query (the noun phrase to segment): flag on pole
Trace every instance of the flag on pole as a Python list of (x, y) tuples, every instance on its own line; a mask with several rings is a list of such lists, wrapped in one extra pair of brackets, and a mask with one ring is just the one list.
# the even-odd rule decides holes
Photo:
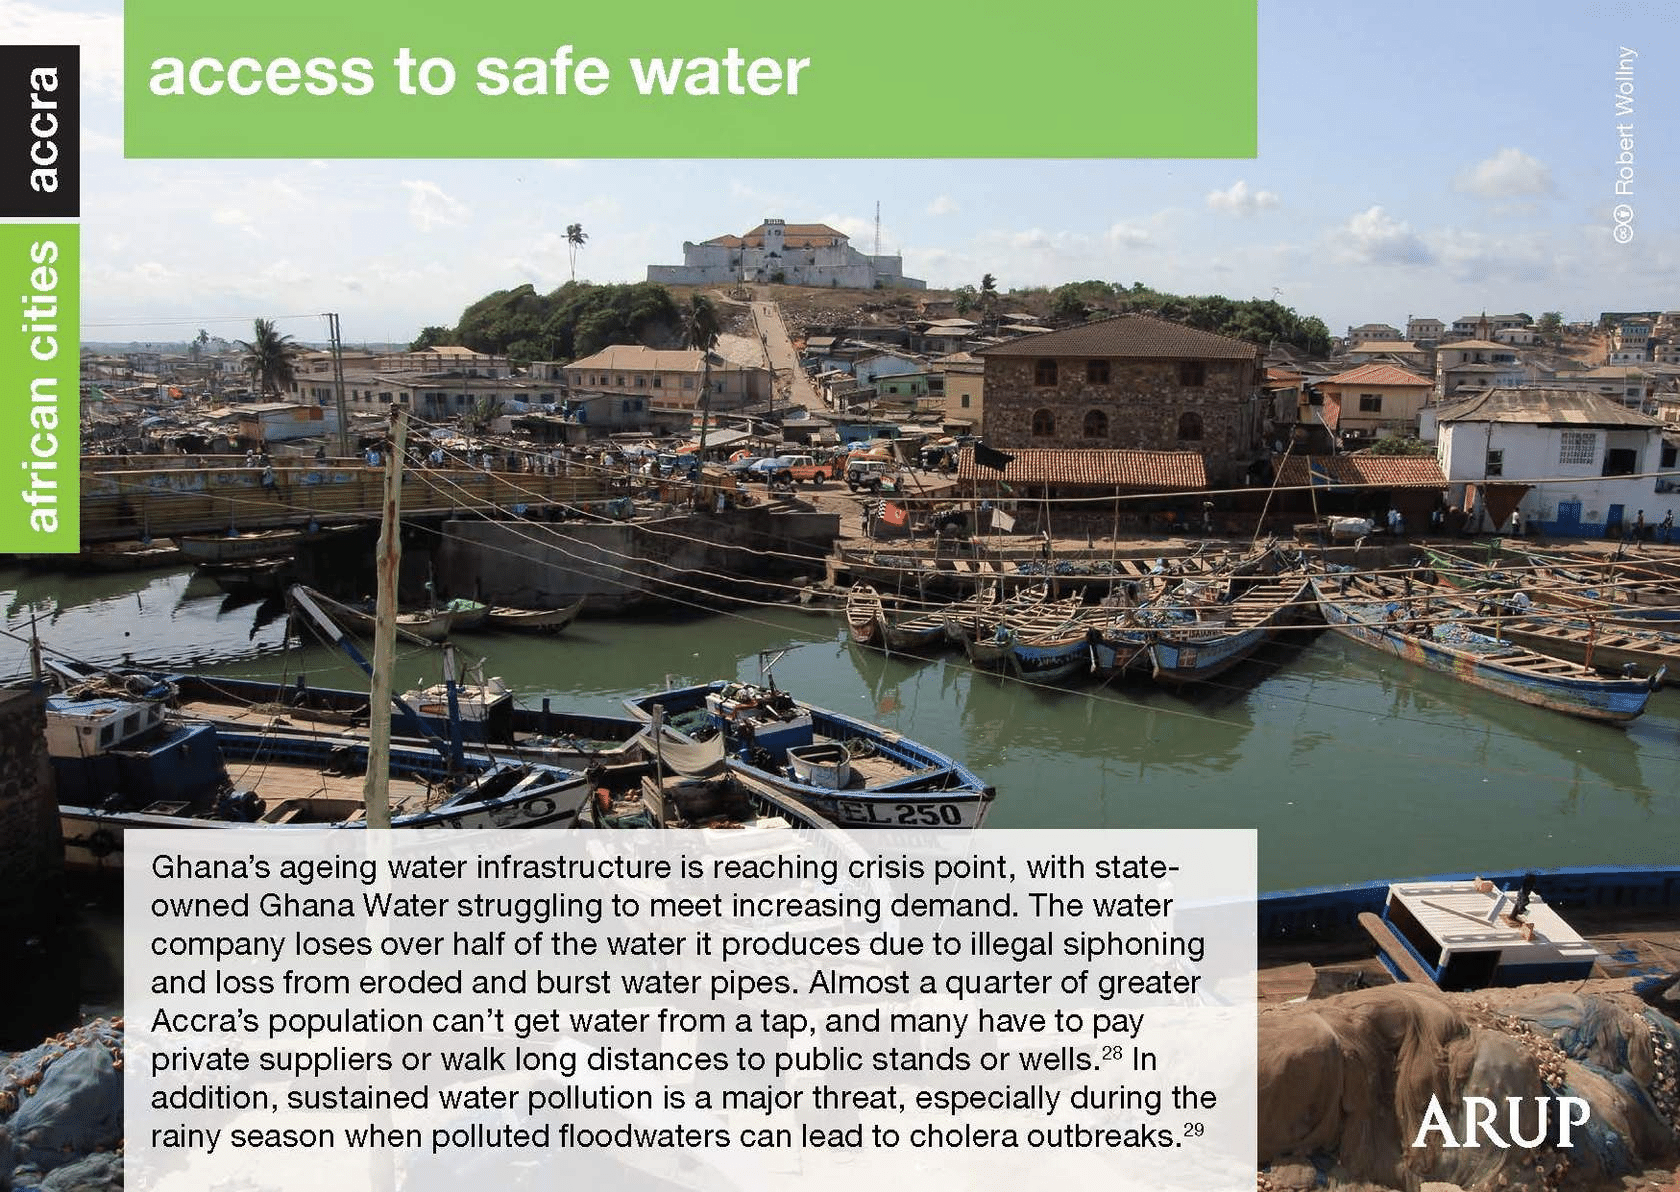
[(993, 531), (1007, 533), (1013, 532), (1016, 520), (1004, 510), (996, 509), (992, 514), (990, 526)]
[(908, 522), (908, 514), (906, 508), (895, 503), (889, 502), (883, 505), (880, 515), (880, 521), (885, 525), (897, 528), (904, 528)]

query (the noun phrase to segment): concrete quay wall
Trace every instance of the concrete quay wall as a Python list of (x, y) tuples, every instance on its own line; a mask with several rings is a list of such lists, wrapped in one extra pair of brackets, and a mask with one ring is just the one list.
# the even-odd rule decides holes
[(450, 593), (518, 607), (559, 607), (583, 595), (591, 612), (615, 612), (657, 602), (716, 604), (741, 599), (771, 601), (787, 594), (776, 578), (822, 573), (824, 559), (839, 533), (839, 515), (758, 507), (719, 515), (701, 513), (639, 522), (541, 524), (466, 520), (446, 521), (434, 561), (441, 586)]

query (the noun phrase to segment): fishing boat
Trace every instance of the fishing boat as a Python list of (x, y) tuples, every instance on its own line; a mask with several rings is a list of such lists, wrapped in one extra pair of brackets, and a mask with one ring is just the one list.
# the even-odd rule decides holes
[(1046, 684), (1063, 682), (1077, 674), (1088, 673), (1094, 668), (1091, 641), (1095, 631), (1090, 619), (1076, 613), (1059, 626), (1048, 630), (1029, 630), (1016, 633), (1006, 661), (1009, 670), (1019, 679)]
[(527, 609), (493, 606), (488, 608), (485, 623), (492, 630), (517, 632), (560, 633), (578, 618), (585, 602), (582, 598), (570, 605), (557, 609)]
[[(1532, 568), (1537, 582), (1588, 598), (1619, 605), (1624, 604), (1669, 610), (1680, 618), (1680, 592), (1673, 582), (1639, 575), (1623, 564), (1606, 561), (1564, 563), (1538, 555), (1528, 554), (1524, 556)], [(1630, 611), (1637, 615), (1649, 615), (1643, 608)]]
[(14, 557), (26, 562), (55, 570), (77, 572), (129, 572), (170, 566), (186, 562), (181, 551), (174, 543), (142, 540), (128, 542), (85, 544), (77, 554), (21, 554)]
[(1430, 614), (1426, 597), (1408, 591), (1404, 583), (1380, 577), (1342, 573), (1312, 576), (1311, 585), (1321, 613), (1331, 627), (1356, 641), (1511, 699), (1602, 722), (1629, 722), (1643, 713), (1661, 674), (1640, 680), (1603, 677), (1590, 667), (1541, 654), (1474, 630), (1455, 620), (1439, 620)]
[(282, 557), (294, 553), (299, 546), (341, 536), (354, 532), (357, 526), (320, 527), (312, 531), (305, 529), (280, 529), (216, 535), (183, 535), (173, 540), (185, 560), (197, 564), (224, 564)]
[[(395, 621), (399, 634), (429, 642), (442, 642), (455, 632), (472, 629), (484, 624), (489, 614), (488, 606), (472, 600), (458, 599), (439, 607), (397, 614)], [(295, 593), (300, 590), (306, 592), (332, 620), (345, 630), (371, 635), (374, 627), (374, 614), (371, 608), (360, 608), (334, 600), (312, 589), (297, 584), (290, 592)]]
[[(57, 786), (66, 865), (75, 870), (121, 871), (124, 833), (130, 829), (195, 829), (236, 827), (364, 827), (363, 778), (369, 757), (366, 741), (331, 736), (233, 730), (171, 716), (165, 686), (132, 680), (88, 681), (46, 698), (46, 742)], [(457, 759), (425, 747), (397, 745), (390, 753), (390, 802), (392, 827), (461, 828), (570, 827), (589, 791), (581, 773), (553, 767), (502, 761), (483, 753), (464, 753)]]
[(860, 645), (875, 646), (881, 643), (884, 612), (880, 595), (872, 585), (860, 583), (853, 586), (847, 596), (845, 616), (851, 640)]
[(1580, 663), (1605, 673), (1650, 675), (1666, 668), (1680, 674), (1680, 634), (1579, 619), (1557, 620), (1532, 616), (1488, 616), (1485, 612), (1472, 623), (1479, 631), (1492, 634), (1539, 653)]
[[(841, 827), (978, 827), (996, 791), (954, 759), (879, 726), (800, 702), (776, 688), (727, 680), (640, 696), (625, 702), (632, 715), (654, 728), (663, 763), (677, 772), (702, 775), (725, 767), (788, 794)], [(832, 779), (809, 766), (801, 778), (790, 754), (817, 745), (842, 746), (848, 754), (843, 786), (824, 785)]]
[(1218, 604), (1218, 621), (1206, 618), (1188, 627), (1162, 629), (1152, 636), (1149, 647), (1152, 672), (1157, 681), (1174, 684), (1209, 681), (1238, 664), (1289, 625), (1295, 623), (1312, 604), (1313, 596), (1307, 576), (1295, 573), (1259, 581)]
[(1472, 591), (1523, 591), (1537, 604), (1572, 609), (1601, 619), (1632, 624), (1680, 622), (1680, 605), (1663, 596), (1666, 603), (1641, 603), (1640, 590), (1596, 573), (1529, 564), (1500, 567), (1486, 566), (1442, 550), (1430, 547), (1426, 552), (1440, 578), (1448, 584)]
[(649, 760), (633, 767), (603, 767), (590, 771), (591, 794), (580, 813), (578, 826), (612, 830), (677, 828), (753, 832), (795, 829), (820, 830), (835, 826), (817, 812), (786, 793), (733, 771), (698, 777), (662, 773), (657, 765)]
[[(1572, 975), (1630, 979), (1635, 988), (1655, 986), (1675, 971), (1675, 956), (1680, 953), (1680, 866), (1604, 866), (1569, 869), (1459, 873), (1263, 893), (1258, 899), (1259, 995), (1262, 1006), (1399, 980), (1462, 988), (1564, 978), (1551, 964), (1568, 964)], [(1548, 970), (1536, 974), (1524, 962), (1534, 955), (1520, 936), (1489, 914), (1504, 894), (1508, 913), (1526, 888), (1531, 902), (1567, 919), (1567, 932), (1556, 937), (1572, 955), (1547, 957)], [(1483, 921), (1481, 927), (1464, 922), (1481, 939), (1448, 939), (1441, 931), (1443, 914), (1426, 902), (1450, 905)], [(1412, 908), (1419, 907), (1437, 923), (1427, 933)], [(1550, 933), (1536, 921), (1535, 937), (1543, 944), (1553, 941)], [(1472, 902), (1469, 910), (1449, 898)]]
[(980, 618), (975, 634), (962, 638), (965, 653), (972, 664), (983, 669), (1000, 670), (1011, 667), (1017, 645), (1022, 639), (1041, 643), (1055, 637), (1059, 646), (1067, 643), (1057, 636), (1066, 633), (1069, 622), (1077, 616), (1082, 605), (1082, 596), (1075, 595), (1055, 601), (1029, 603), (1012, 610), (1006, 605), (991, 622)]
[(949, 608), (945, 614), (945, 640), (951, 646), (962, 646), (967, 638), (980, 636), (988, 623), (1010, 620), (1040, 606), (1049, 598), (1048, 584), (1040, 583), (1020, 589), (1000, 603), (995, 603), (983, 610), (979, 609), (968, 610), (963, 616), (954, 615)]
[(985, 617), (997, 603), (997, 589), (988, 585), (969, 597), (940, 606), (932, 610), (896, 618), (883, 612), (880, 628), (880, 641), (884, 649), (903, 652), (925, 650), (945, 642), (947, 622), (954, 620), (958, 622)]

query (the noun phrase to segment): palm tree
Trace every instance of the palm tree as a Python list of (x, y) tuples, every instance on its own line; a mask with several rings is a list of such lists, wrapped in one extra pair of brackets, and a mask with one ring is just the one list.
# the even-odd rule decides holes
[(246, 371), (251, 375), (253, 387), (264, 393), (278, 393), (295, 380), (295, 358), (299, 348), (291, 336), (279, 334), (272, 320), (259, 318), (254, 321), (254, 337), (252, 341), (237, 341), (245, 354), (244, 363)]
[(585, 243), (588, 237), (582, 228), (581, 224), (575, 223), (567, 226), (566, 235), (569, 251), (571, 280), (575, 282), (575, 270), (577, 252)]
[(687, 346), (709, 352), (715, 344), (720, 334), (720, 320), (715, 306), (709, 298), (701, 294), (694, 294), (682, 312), (682, 328), (684, 340)]
[(715, 305), (704, 295), (694, 294), (682, 312), (682, 328), (685, 343), (692, 349), (698, 349), (702, 354), (702, 385), (700, 399), (701, 421), (698, 454), (702, 456), (705, 449), (710, 411), (710, 356), (720, 334), (720, 321)]
[(997, 299), (997, 283), (994, 275), (988, 272), (982, 277), (979, 289), (979, 302), (983, 323), (988, 320)]

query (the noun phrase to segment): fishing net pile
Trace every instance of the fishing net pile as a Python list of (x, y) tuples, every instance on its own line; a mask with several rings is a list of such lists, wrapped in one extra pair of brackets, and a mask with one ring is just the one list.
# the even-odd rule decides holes
[(41, 1189), (45, 1192), (74, 1192), (122, 1188), (122, 1038), (120, 1021), (99, 1020), (52, 1038), (36, 1048), (13, 1055), (0, 1055), (0, 1188)]
[[(1573, 984), (1450, 995), (1401, 984), (1285, 1006), (1265, 1013), (1260, 1021), (1258, 1146), (1261, 1189), (1392, 1189), (1419, 1192), (1429, 1184), (1469, 1190), (1622, 1188), (1622, 1176), (1673, 1163), (1680, 1157), (1680, 1107), (1676, 1086), (1680, 1025), (1627, 991), (1576, 993)], [(1447, 1147), (1440, 1132), (1431, 1132), (1424, 1147), (1412, 1146), (1436, 1097), (1457, 1141), (1466, 1139), (1463, 1098), (1491, 1097), (1498, 1110), (1494, 1129), (1509, 1144), (1509, 1097), (1521, 1098), (1517, 1121), (1521, 1138), (1532, 1139), (1539, 1131), (1539, 1098), (1549, 1098), (1547, 1141), (1536, 1147), (1496, 1147), (1482, 1134), (1479, 1147)], [(1559, 1147), (1559, 1097), (1582, 1097), (1591, 1110), (1586, 1124), (1572, 1128), (1570, 1149)]]

